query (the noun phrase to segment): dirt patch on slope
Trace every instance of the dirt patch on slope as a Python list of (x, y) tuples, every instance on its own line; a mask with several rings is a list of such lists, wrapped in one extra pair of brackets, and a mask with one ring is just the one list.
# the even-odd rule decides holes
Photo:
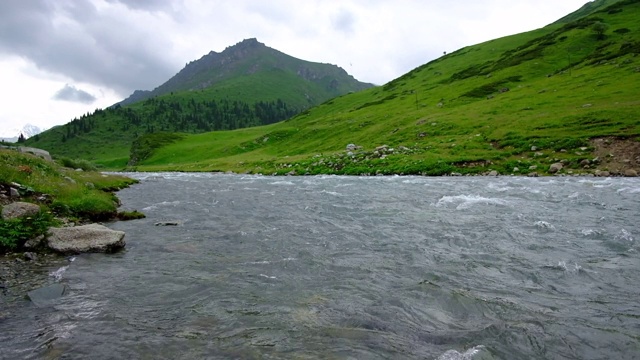
[(640, 173), (640, 142), (635, 140), (612, 137), (603, 137), (589, 140), (594, 149), (594, 155), (599, 158), (600, 162), (598, 168), (602, 170), (607, 170), (613, 174), (618, 175), (624, 174), (626, 170), (632, 169)]

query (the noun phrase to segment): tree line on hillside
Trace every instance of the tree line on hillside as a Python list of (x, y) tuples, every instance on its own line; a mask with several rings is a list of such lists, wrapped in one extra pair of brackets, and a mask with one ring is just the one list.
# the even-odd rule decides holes
[(280, 99), (273, 101), (259, 101), (253, 104), (235, 100), (206, 100), (198, 101), (192, 98), (187, 100), (160, 98), (150, 98), (138, 105), (123, 107), (119, 105), (105, 109), (97, 109), (92, 113), (88, 113), (67, 123), (63, 129), (62, 141), (64, 142), (80, 134), (89, 132), (104, 124), (109, 131), (132, 131), (136, 134), (164, 131), (173, 132), (189, 132), (196, 133), (212, 131), (229, 130), (269, 124), (285, 120), (299, 113), (298, 109), (289, 106)]

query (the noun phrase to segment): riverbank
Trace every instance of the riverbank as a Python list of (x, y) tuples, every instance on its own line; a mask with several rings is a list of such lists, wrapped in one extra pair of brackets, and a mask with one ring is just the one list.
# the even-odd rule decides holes
[[(181, 157), (179, 149), (173, 147), (161, 148), (155, 158), (125, 169), (125, 171), (154, 172), (226, 172), (283, 176), (288, 175), (347, 175), (366, 176), (389, 175), (456, 176), (504, 175), (527, 176), (577, 175), (582, 176), (620, 176), (635, 177), (640, 171), (640, 143), (637, 139), (607, 136), (598, 137), (565, 147), (560, 143), (543, 143), (534, 141), (525, 149), (516, 150), (491, 144), (493, 151), (499, 153), (484, 157), (485, 153), (460, 148), (459, 155), (453, 158), (441, 149), (417, 146), (401, 146), (381, 145), (369, 148), (356, 143), (346, 144), (343, 150), (329, 153), (318, 153), (314, 155), (280, 156), (267, 159), (252, 157), (248, 154), (233, 156), (220, 156), (213, 159), (202, 156)], [(449, 144), (449, 150), (453, 151), (461, 145), (454, 143)], [(206, 154), (219, 154), (215, 151)], [(201, 146), (209, 146), (209, 142)]]
[(139, 181), (118, 175), (109, 175), (94, 171), (86, 171), (82, 168), (69, 168), (55, 162), (43, 159), (33, 155), (0, 149), (0, 208), (12, 203), (23, 202), (34, 204), (40, 208), (38, 212), (23, 217), (0, 219), (0, 254), (9, 252), (22, 250), (25, 242), (43, 234), (50, 227), (69, 226), (91, 222), (113, 220), (118, 217), (119, 200), (113, 193)]

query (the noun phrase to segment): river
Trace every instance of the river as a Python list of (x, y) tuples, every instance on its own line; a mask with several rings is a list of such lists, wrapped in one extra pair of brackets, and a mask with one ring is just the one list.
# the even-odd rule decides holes
[[(117, 254), (82, 254), (42, 269), (48, 282), (65, 284), (66, 294), (49, 306), (38, 307), (24, 298), (8, 302), (0, 312), (0, 359), (397, 359), (639, 359), (640, 355), (640, 180), (627, 178), (417, 177), (272, 177), (213, 174), (167, 173), (132, 173), (142, 182), (118, 193), (125, 209), (139, 209), (147, 215), (145, 219), (107, 224), (110, 228), (126, 231), (127, 247)], [(174, 223), (178, 226), (155, 226), (159, 223)]]

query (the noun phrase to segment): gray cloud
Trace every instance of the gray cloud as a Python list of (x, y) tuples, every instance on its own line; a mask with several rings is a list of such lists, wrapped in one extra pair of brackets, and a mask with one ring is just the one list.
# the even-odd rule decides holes
[(72, 85), (66, 84), (62, 89), (58, 90), (52, 98), (56, 100), (75, 102), (86, 104), (92, 104), (96, 99), (93, 95), (83, 90), (79, 89)]
[(332, 22), (335, 29), (345, 33), (354, 33), (354, 25), (356, 20), (354, 16), (349, 10), (341, 9), (339, 13), (334, 17)]
[(164, 49), (171, 47), (169, 40), (161, 36), (154, 36), (154, 29), (124, 18), (129, 14), (120, 14), (112, 12), (99, 13), (95, 6), (87, 0), (69, 2), (31, 1), (0, 1), (0, 53), (18, 55), (28, 59), (41, 69), (54, 73), (63, 74), (74, 80), (110, 87), (123, 94), (127, 94), (134, 89), (149, 89), (155, 87), (177, 72), (177, 68), (165, 55)]
[(170, 8), (171, 3), (169, 1), (147, 0), (105, 0), (109, 3), (118, 3), (122, 4), (131, 9), (138, 10), (151, 11), (155, 11), (164, 10)]

